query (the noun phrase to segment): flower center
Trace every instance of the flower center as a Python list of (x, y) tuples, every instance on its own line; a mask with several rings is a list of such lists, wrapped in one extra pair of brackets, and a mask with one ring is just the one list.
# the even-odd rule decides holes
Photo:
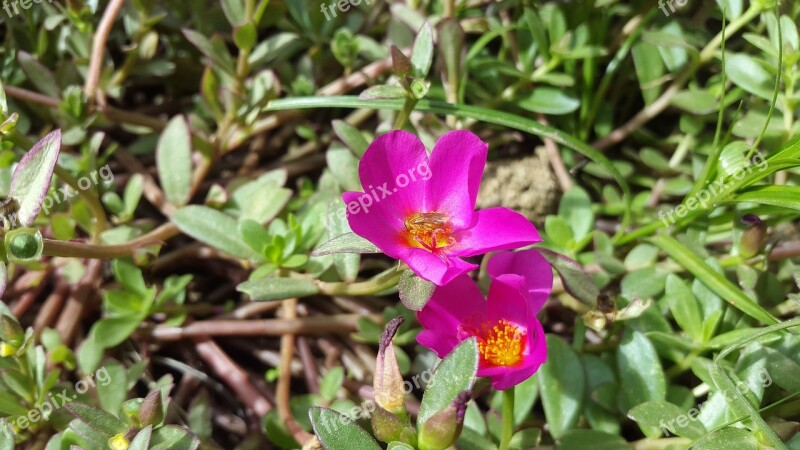
[(484, 323), (475, 335), (478, 340), (478, 347), (481, 359), (490, 365), (495, 366), (511, 366), (520, 362), (526, 345), (525, 342), (526, 333), (521, 327), (511, 322), (502, 319), (497, 321), (495, 325)]
[(407, 217), (404, 223), (409, 243), (414, 246), (432, 251), (447, 247), (455, 243), (455, 239), (451, 235), (451, 228), (448, 216), (441, 213), (430, 212), (426, 213), (414, 213)]

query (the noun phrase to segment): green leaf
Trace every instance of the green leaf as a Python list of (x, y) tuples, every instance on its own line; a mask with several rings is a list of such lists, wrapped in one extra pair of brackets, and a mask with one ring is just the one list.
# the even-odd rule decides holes
[[(345, 234), (352, 233), (348, 222), (346, 219), (346, 207), (344, 203), (340, 198), (329, 201), (327, 216), (326, 225), (329, 239)], [(332, 254), (333, 262), (335, 268), (344, 281), (352, 282), (356, 279), (359, 271), (361, 258), (358, 253), (336, 253)]]
[(701, 259), (673, 237), (663, 235), (651, 237), (650, 241), (667, 253), (670, 257), (687, 270), (714, 292), (738, 309), (756, 319), (767, 324), (776, 324), (778, 320), (724, 277), (713, 270)]
[(402, 99), (406, 98), (408, 94), (404, 88), (398, 86), (382, 85), (377, 85), (366, 89), (360, 93), (358, 98), (362, 100), (394, 99)]
[(250, 248), (238, 235), (234, 230), (238, 229), (236, 220), (221, 212), (204, 206), (192, 205), (177, 209), (171, 218), (173, 223), (184, 233), (215, 248), (239, 258), (244, 259), (258, 260), (262, 257)]
[(65, 406), (71, 414), (94, 430), (102, 434), (105, 439), (109, 439), (117, 434), (126, 432), (128, 428), (126, 424), (111, 414), (107, 412), (79, 402), (71, 402)]
[(418, 427), (422, 426), (427, 420), (440, 411), (450, 406), (456, 398), (459, 393), (471, 390), (474, 383), (478, 365), (478, 353), (477, 342), (475, 338), (470, 338), (463, 341), (441, 361), (435, 370), (430, 382), (427, 386), (420, 407), (417, 423)]
[(377, 443), (369, 434), (347, 417), (333, 410), (327, 408), (313, 407), (309, 411), (309, 416), (313, 426), (315, 433), (324, 447), (328, 450), (380, 450), (381, 448)]
[(592, 203), (591, 199), (584, 189), (576, 185), (562, 196), (559, 205), (558, 212), (558, 216), (566, 220), (572, 230), (575, 239), (580, 240), (590, 232), (595, 227), (594, 215), (592, 209)]
[(124, 341), (137, 329), (141, 321), (134, 317), (119, 317), (115, 318), (107, 318), (99, 320), (92, 328), (92, 333), (94, 334), (96, 342), (103, 347), (108, 348), (116, 346)]
[(148, 425), (147, 427), (139, 431), (131, 441), (128, 450), (149, 450), (150, 446), (150, 442), (153, 430), (153, 425)]
[(336, 237), (318, 246), (311, 254), (311, 256), (321, 256), (339, 253), (358, 253), (362, 254), (369, 253), (382, 253), (373, 243), (351, 232)]
[(412, 53), (410, 60), (416, 77), (425, 78), (429, 71), (431, 66), (434, 48), (433, 37), (433, 29), (427, 21), (419, 31), (415, 40)]
[(657, 47), (655, 45), (644, 42), (639, 42), (632, 47), (632, 54), (635, 68), (643, 98), (646, 104), (651, 104), (660, 96), (661, 86), (655, 83), (664, 75), (664, 66)]
[(326, 162), (334, 177), (344, 191), (361, 191), (362, 187), (359, 179), (358, 170), (359, 161), (349, 149), (337, 143), (333, 143), (326, 153)]
[(637, 405), (652, 400), (664, 400), (666, 395), (666, 382), (664, 372), (657, 354), (652, 344), (646, 336), (640, 332), (627, 328), (623, 334), (617, 353), (617, 366), (620, 378), (620, 385), (624, 387), (621, 391), (624, 409), (628, 410)]
[(729, 201), (734, 202), (750, 202), (759, 204), (776, 206), (789, 209), (800, 210), (800, 187), (796, 186), (776, 185), (760, 186), (750, 187), (741, 191)]
[(307, 279), (283, 278), (263, 278), (242, 283), (237, 286), (237, 291), (247, 294), (254, 301), (264, 301), (281, 300), (296, 297), (303, 297), (313, 295), (319, 292), (319, 288), (313, 280)]
[(358, 156), (362, 156), (365, 152), (369, 144), (362, 134), (354, 127), (341, 120), (334, 120), (332, 123), (334, 131), (337, 136), (352, 152)]
[(400, 298), (403, 305), (413, 311), (420, 311), (430, 299), (434, 291), (435, 287), (434, 283), (423, 279), (419, 277), (410, 270), (406, 270), (402, 274), (398, 283), (398, 289)]
[(243, 0), (222, 0), (221, 4), (223, 12), (229, 23), (234, 27), (241, 24), (246, 20), (245, 5)]
[(642, 431), (647, 432), (648, 427), (666, 429), (670, 433), (695, 440), (705, 435), (706, 431), (705, 427), (698, 420), (699, 409), (695, 408), (687, 411), (672, 403), (662, 400), (654, 400), (639, 404), (628, 412), (628, 417), (642, 425)]
[(182, 206), (188, 203), (191, 191), (192, 177), (191, 150), (191, 134), (187, 122), (183, 116), (177, 116), (169, 121), (159, 138), (156, 150), (156, 162), (159, 180), (168, 201), (176, 206)]
[(703, 342), (703, 328), (702, 319), (698, 303), (691, 291), (680, 278), (673, 274), (669, 274), (666, 279), (665, 292), (665, 297), (668, 303), (673, 316), (680, 327), (696, 342)]
[(200, 440), (190, 432), (187, 428), (174, 425), (167, 425), (158, 428), (152, 433), (150, 450), (195, 450), (199, 448), (200, 444)]
[(232, 60), (224, 45), (218, 40), (214, 43), (201, 33), (188, 29), (183, 29), (182, 31), (185, 37), (209, 59), (213, 66), (222, 72), (233, 77), (234, 71)]
[(622, 437), (594, 430), (576, 429), (578, 430), (572, 430), (563, 436), (559, 441), (555, 448), (557, 450), (583, 450), (587, 449), (598, 450), (631, 450), (633, 447), (625, 441)]
[(24, 156), (15, 169), (11, 181), (8, 196), (16, 200), (19, 206), (17, 216), (19, 224), (23, 226), (31, 226), (38, 215), (50, 184), (51, 180), (58, 158), (61, 147), (61, 129), (51, 132), (33, 146), (28, 153)]
[[(9, 424), (4, 419), (0, 419), (0, 450), (14, 450), (15, 445), (14, 438), (13, 430)], [(2, 86), (0, 86), (0, 91), (2, 91)]]
[(589, 275), (585, 273), (579, 264), (573, 260), (563, 255), (541, 247), (536, 247), (537, 251), (545, 258), (558, 273), (567, 292), (575, 298), (588, 305), (594, 306), (600, 293), (599, 289), (594, 283)]
[(23, 51), (19, 51), (17, 55), (17, 59), (24, 73), (38, 91), (51, 97), (61, 98), (61, 90), (53, 73), (45, 66), (39, 62), (35, 56)]
[(752, 432), (743, 428), (728, 427), (710, 434), (697, 441), (692, 447), (693, 450), (729, 450), (734, 448), (738, 450), (757, 450), (763, 448), (755, 437)]
[(149, 293), (143, 277), (142, 272), (132, 261), (124, 259), (115, 259), (112, 263), (112, 269), (116, 280), (128, 291), (143, 296), (147, 295)]
[(524, 450), (536, 447), (539, 443), (541, 435), (541, 430), (534, 428), (527, 428), (514, 433), (509, 443), (509, 450)]
[(257, 30), (255, 24), (251, 22), (247, 22), (234, 28), (234, 42), (239, 49), (243, 51), (250, 51), (255, 45), (257, 41)]
[(541, 87), (533, 89), (532, 93), (527, 97), (517, 100), (517, 105), (526, 110), (538, 113), (557, 115), (567, 114), (576, 111), (580, 105), (580, 100), (573, 96), (568, 94), (561, 89), (549, 87)]
[(344, 369), (340, 366), (335, 366), (324, 375), (320, 384), (319, 391), (323, 398), (330, 402), (336, 398), (337, 393), (341, 387), (345, 377)]
[(754, 59), (751, 56), (740, 53), (731, 55), (727, 55), (725, 61), (725, 68), (727, 76), (735, 84), (750, 93), (767, 100), (772, 101), (773, 93), (774, 78)]
[(561, 438), (567, 431), (576, 427), (583, 408), (585, 377), (583, 367), (579, 358), (572, 348), (562, 339), (557, 336), (549, 334), (546, 336), (548, 357), (546, 363), (542, 365), (538, 372), (539, 390), (546, 418), (549, 425), (551, 435), (557, 439)]

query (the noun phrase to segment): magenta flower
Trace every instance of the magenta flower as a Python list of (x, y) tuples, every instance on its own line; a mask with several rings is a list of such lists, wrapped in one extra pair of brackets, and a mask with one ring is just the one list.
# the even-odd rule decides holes
[(545, 361), (547, 354), (545, 336), (541, 325), (536, 316), (548, 297), (552, 287), (553, 277), (550, 265), (535, 249), (516, 252), (504, 252), (494, 255), (489, 261), (487, 268), (491, 283), (486, 301), (477, 286), (468, 275), (459, 276), (447, 285), (436, 288), (431, 299), (417, 315), (423, 329), (417, 337), (418, 343), (429, 348), (443, 358), (462, 341), (471, 337), (476, 337), (480, 356), (478, 376), (490, 377), (495, 389), (504, 390), (519, 384), (532, 376)]
[(347, 206), (347, 217), (352, 231), (374, 244), (388, 256), (404, 261), (417, 275), (438, 285), (442, 285), (478, 267), (459, 258), (482, 254), (492, 251), (513, 249), (541, 241), (536, 228), (521, 214), (506, 208), (499, 207), (475, 211), (476, 198), (487, 156), (488, 145), (470, 131), (451, 131), (440, 138), (429, 157), (421, 141), (413, 134), (403, 131), (392, 131), (377, 138), (368, 148), (359, 164), (359, 176), (364, 192), (345, 192), (342, 197)]

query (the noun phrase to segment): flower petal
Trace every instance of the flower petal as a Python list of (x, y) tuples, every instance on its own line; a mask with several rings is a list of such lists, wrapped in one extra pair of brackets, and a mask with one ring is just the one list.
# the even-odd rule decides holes
[[(397, 216), (389, 203), (379, 203), (366, 210), (361, 208), (347, 208), (347, 219), (352, 231), (376, 245), (382, 252), (393, 258), (399, 259), (401, 255), (405, 253), (405, 248), (400, 237), (404, 227), (402, 219)], [(358, 207), (358, 200), (367, 194), (359, 192), (344, 192), (342, 198), (346, 205), (353, 203)]]
[(520, 286), (525, 283), (522, 276), (511, 274), (505, 274), (500, 277), (493, 279), (490, 285), (487, 303), (487, 318), (490, 323), (494, 323), (500, 320), (506, 320), (522, 326), (527, 329), (529, 320), (531, 316), (529, 312), (530, 306), (526, 298), (520, 290)]
[(433, 351), (439, 358), (443, 358), (453, 350), (459, 343), (454, 334), (446, 333), (441, 333), (429, 330), (422, 330), (417, 336), (416, 341), (421, 345)]
[(413, 272), (422, 278), (432, 282), (438, 286), (443, 286), (458, 276), (466, 273), (477, 268), (479, 266), (467, 262), (457, 257), (441, 254), (441, 257), (433, 254), (427, 250), (410, 247), (405, 249), (404, 254), (399, 257), (406, 263)]
[(479, 318), (485, 315), (487, 304), (475, 282), (467, 275), (460, 275), (447, 284), (436, 287), (433, 294), (427, 304), (417, 314), (418, 319), (423, 328), (450, 334), (456, 337), (460, 325), (465, 321), (472, 318)]
[(428, 211), (426, 203), (427, 179), (422, 176), (424, 172), (430, 178), (428, 155), (424, 145), (414, 134), (401, 130), (396, 130), (377, 137), (368, 147), (359, 164), (359, 176), (363, 190), (378, 199), (375, 203), (384, 202), (391, 203), (398, 212), (398, 216), (404, 217), (416, 212)]
[(488, 144), (479, 139), (474, 133), (464, 130), (458, 130), (446, 133), (437, 142), (431, 154), (430, 163), (430, 168), (432, 175), (428, 183), (428, 203), (432, 211), (448, 213), (451, 217), (451, 223), (457, 228), (464, 228), (471, 225), (477, 196), (488, 153)]
[(492, 256), (487, 266), (487, 273), (493, 280), (492, 287), (500, 278), (504, 284), (513, 286), (517, 289), (527, 298), (529, 315), (535, 316), (547, 300), (552, 289), (553, 279), (553, 274), (551, 266), (535, 248), (517, 252), (501, 252)]
[(456, 244), (450, 253), (461, 256), (472, 256), (493, 251), (514, 249), (542, 241), (534, 225), (519, 213), (504, 207), (496, 207), (480, 210), (475, 213), (477, 219), (472, 227), (455, 234)]

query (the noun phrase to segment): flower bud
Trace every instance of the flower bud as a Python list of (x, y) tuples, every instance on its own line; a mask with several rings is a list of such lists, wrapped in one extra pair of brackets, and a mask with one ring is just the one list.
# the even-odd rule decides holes
[(380, 341), (373, 384), (375, 399), (377, 405), (404, 420), (406, 412), (404, 398), (405, 394), (404, 381), (400, 372), (392, 342), (393, 338), (404, 319), (398, 316), (387, 324)]
[(127, 450), (130, 444), (127, 439), (123, 433), (119, 433), (108, 440), (109, 447), (113, 450)]
[(4, 341), (14, 347), (18, 347), (23, 344), (25, 336), (23, 329), (15, 318), (4, 314), (0, 314), (0, 341)]
[(35, 261), (40, 259), (43, 251), (43, 239), (39, 230), (31, 228), (19, 228), (8, 232), (5, 236), (5, 244), (7, 251), (7, 257), (10, 262), (22, 262)]
[(738, 248), (739, 255), (744, 258), (750, 258), (756, 255), (762, 250), (766, 234), (766, 225), (758, 216), (751, 214), (741, 217), (741, 223), (746, 227), (741, 235)]
[(421, 427), (419, 435), (419, 446), (420, 450), (443, 450), (454, 444), (461, 432), (462, 428), (467, 404), (471, 396), (469, 391), (464, 391), (457, 395), (453, 403), (444, 409), (431, 416)]
[(372, 414), (371, 420), (374, 436), (379, 440), (387, 443), (395, 441), (405, 442), (416, 447), (416, 430), (406, 421), (402, 420), (395, 415), (376, 405), (375, 411)]
[(160, 391), (156, 390), (149, 393), (140, 406), (138, 416), (139, 416), (139, 420), (142, 426), (152, 425), (155, 426), (159, 424), (163, 419), (163, 408)]
[(143, 399), (139, 398), (135, 398), (126, 401), (122, 404), (122, 408), (124, 415), (128, 418), (130, 422), (133, 426), (138, 428), (142, 428), (140, 422), (139, 416), (139, 412), (143, 403)]
[(410, 74), (412, 67), (410, 60), (402, 52), (396, 45), (392, 45), (390, 50), (392, 61), (393, 70), (395, 74), (401, 79)]

